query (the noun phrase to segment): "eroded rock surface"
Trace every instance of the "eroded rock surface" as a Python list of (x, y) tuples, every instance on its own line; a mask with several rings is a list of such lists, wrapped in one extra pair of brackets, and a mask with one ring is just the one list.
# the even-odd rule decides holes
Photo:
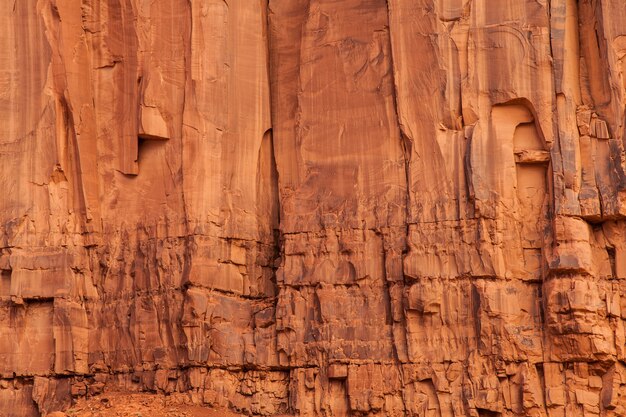
[(626, 7), (623, 0), (18, 0), (2, 5), (0, 49), (0, 415), (32, 417), (67, 409), (74, 401), (110, 390), (183, 395), (188, 402), (250, 415), (357, 416), (625, 416), (626, 410)]

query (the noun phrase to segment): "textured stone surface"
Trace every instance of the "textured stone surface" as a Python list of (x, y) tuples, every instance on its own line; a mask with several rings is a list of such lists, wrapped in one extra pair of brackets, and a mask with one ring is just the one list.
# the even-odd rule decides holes
[(75, 400), (112, 390), (182, 395), (188, 403), (224, 408), (247, 415), (488, 417), (499, 416), (626, 416), (626, 7), (623, 0), (19, 0), (2, 5), (0, 52), (0, 415), (32, 417), (67, 409)]

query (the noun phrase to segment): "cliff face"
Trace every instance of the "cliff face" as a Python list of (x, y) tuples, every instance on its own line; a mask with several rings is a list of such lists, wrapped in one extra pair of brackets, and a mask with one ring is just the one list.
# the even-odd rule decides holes
[(626, 6), (619, 0), (20, 0), (2, 5), (0, 47), (0, 406), (2, 416), (36, 416), (68, 407), (72, 399), (110, 389), (186, 393), (192, 401), (256, 415), (291, 413), (306, 416), (626, 416), (626, 112)]

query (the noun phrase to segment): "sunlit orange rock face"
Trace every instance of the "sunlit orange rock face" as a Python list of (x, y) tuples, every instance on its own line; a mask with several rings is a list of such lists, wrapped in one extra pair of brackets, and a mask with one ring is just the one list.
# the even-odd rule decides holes
[(182, 393), (189, 402), (254, 415), (347, 416), (626, 416), (626, 115), (626, 4), (621, 0), (5, 0), (0, 17), (0, 416), (29, 417), (67, 409), (75, 399), (109, 390)]

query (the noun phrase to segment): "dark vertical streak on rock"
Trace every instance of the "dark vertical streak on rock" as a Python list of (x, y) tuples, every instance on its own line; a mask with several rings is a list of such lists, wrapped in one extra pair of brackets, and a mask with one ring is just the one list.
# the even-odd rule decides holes
[[(397, 322), (397, 317), (393, 317), (392, 330), (393, 352), (399, 377), (403, 386), (406, 378), (402, 363), (407, 361), (408, 343), (406, 332), (406, 310), (404, 293), (407, 289), (407, 283), (404, 274), (404, 259), (408, 249), (408, 244), (412, 202), (411, 193), (411, 177), (410, 173), (413, 148), (412, 140), (404, 131), (399, 115), (399, 109), (395, 64), (394, 49), (392, 43), (391, 8), (389, 0), (386, 0), (387, 14), (388, 47), (390, 60), (389, 64), (392, 84), (392, 90), (396, 127), (400, 141), (400, 146), (403, 152), (405, 189), (406, 194), (405, 201), (405, 227), (401, 229), (403, 233), (402, 248), (395, 248), (401, 251), (400, 256), (402, 279), (398, 280), (394, 277), (386, 276), (386, 286), (389, 308), (392, 312), (396, 310), (391, 303), (401, 303), (402, 305), (397, 307), (401, 316)], [(401, 297), (395, 297), (391, 296), (392, 286), (400, 287)], [(404, 395), (402, 400), (406, 403), (407, 399)], [(397, 340), (399, 334), (403, 340)], [(402, 344), (401, 349), (397, 344)]]

